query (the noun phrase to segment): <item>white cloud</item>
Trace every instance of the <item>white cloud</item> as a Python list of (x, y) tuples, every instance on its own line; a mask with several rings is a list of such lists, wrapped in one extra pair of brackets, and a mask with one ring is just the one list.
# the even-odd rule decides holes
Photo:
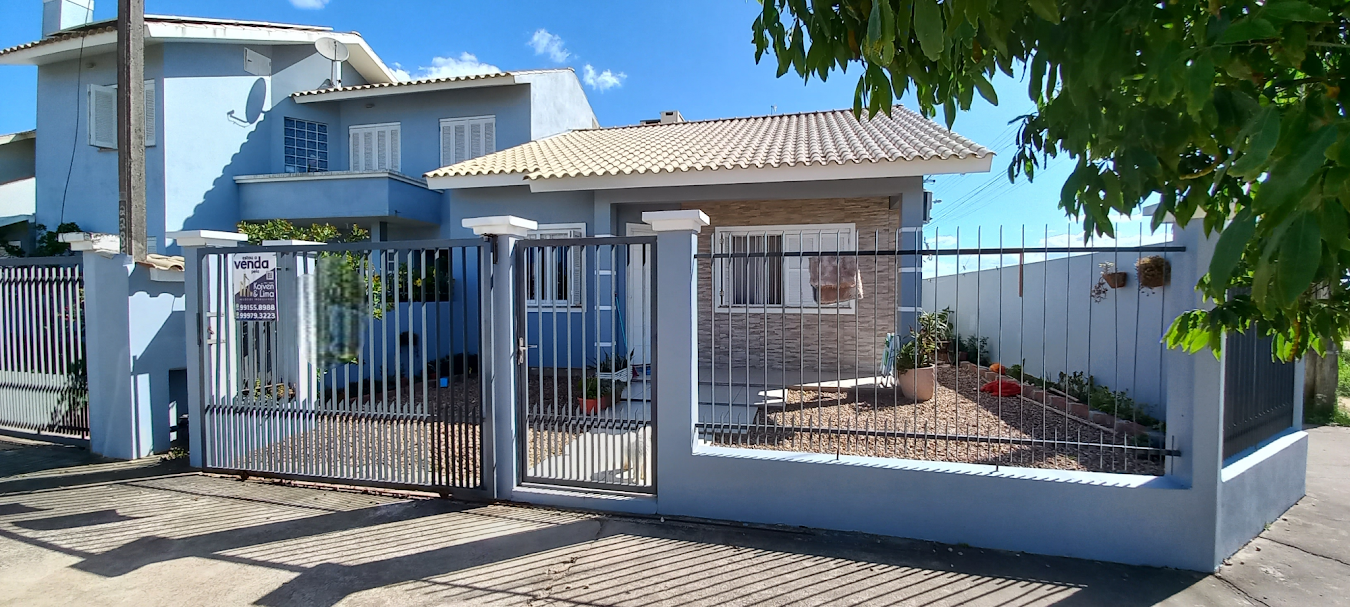
[(474, 55), (464, 51), (457, 57), (433, 57), (430, 66), (421, 66), (414, 72), (410, 72), (398, 64), (394, 64), (393, 72), (398, 79), (403, 81), (430, 78), (446, 78), (471, 75), (499, 73), (501, 69), (494, 65), (482, 62)]
[(328, 4), (330, 0), (289, 0), (292, 6), (299, 9), (314, 10), (323, 9)]
[(551, 33), (542, 28), (534, 32), (527, 45), (533, 48), (536, 55), (548, 55), (551, 60), (556, 63), (563, 63), (572, 55), (565, 47), (564, 42), (560, 36)]
[(608, 69), (598, 73), (591, 64), (585, 64), (583, 71), (583, 82), (592, 88), (602, 92), (615, 87), (620, 87), (626, 78), (626, 74), (621, 72), (615, 73)]

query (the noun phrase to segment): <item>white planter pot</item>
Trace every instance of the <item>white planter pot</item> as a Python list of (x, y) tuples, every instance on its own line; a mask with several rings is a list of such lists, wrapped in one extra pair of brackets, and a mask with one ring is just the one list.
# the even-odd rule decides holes
[(897, 380), (902, 392), (906, 397), (920, 401), (926, 401), (932, 399), (935, 393), (936, 382), (934, 372), (936, 367), (927, 367), (907, 371), (900, 375)]
[(625, 367), (625, 368), (610, 372), (597, 372), (597, 378), (602, 381), (615, 381), (627, 383), (632, 377), (632, 371), (630, 367)]

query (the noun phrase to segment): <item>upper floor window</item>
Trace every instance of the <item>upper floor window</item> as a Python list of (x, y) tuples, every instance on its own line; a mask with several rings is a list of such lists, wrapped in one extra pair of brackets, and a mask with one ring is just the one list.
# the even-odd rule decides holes
[[(549, 310), (577, 308), (583, 305), (584, 262), (584, 246), (545, 246), (524, 247), (527, 259), (526, 298), (528, 307)], [(542, 224), (526, 238), (543, 240), (585, 238), (585, 223), (568, 224)]]
[[(89, 145), (107, 149), (118, 149), (117, 115), (117, 104), (116, 85), (88, 85), (88, 133)], [(144, 85), (145, 111), (144, 123), (145, 133), (145, 143), (147, 147), (156, 145), (157, 134), (156, 105), (156, 89), (154, 80), (145, 80)]]
[(400, 171), (400, 138), (401, 131), (399, 123), (385, 123), (381, 124), (350, 126), (349, 133), (351, 154), (350, 161), (350, 171)]
[(285, 118), (285, 173), (328, 172), (328, 133), (326, 124), (304, 120)]
[(441, 150), (441, 166), (447, 166), (495, 152), (495, 116), (479, 116), (477, 117), (445, 119), (440, 120)]

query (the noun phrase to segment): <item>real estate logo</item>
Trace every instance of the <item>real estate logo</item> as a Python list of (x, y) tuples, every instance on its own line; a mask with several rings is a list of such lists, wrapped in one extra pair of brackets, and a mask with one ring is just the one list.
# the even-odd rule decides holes
[(275, 253), (253, 253), (230, 255), (233, 291), (235, 295), (235, 316), (237, 321), (277, 321), (277, 300), (276, 277), (277, 257)]

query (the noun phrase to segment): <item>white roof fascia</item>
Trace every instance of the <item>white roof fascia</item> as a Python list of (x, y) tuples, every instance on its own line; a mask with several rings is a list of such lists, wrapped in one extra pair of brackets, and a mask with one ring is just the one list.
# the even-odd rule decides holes
[[(990, 172), (994, 154), (989, 154), (982, 158), (972, 157), (922, 160), (869, 162), (842, 165), (838, 164), (778, 167), (691, 170), (691, 171), (537, 179), (528, 181), (532, 192), (544, 192), (619, 189), (818, 181), (922, 176), (927, 175)], [(448, 185), (435, 185), (454, 178), (429, 178), (432, 187), (452, 188)]]
[(413, 84), (400, 84), (395, 86), (362, 88), (355, 90), (341, 90), (292, 96), (294, 102), (300, 104), (386, 96), (399, 94), (497, 86), (508, 86), (518, 84), (514, 76), (509, 74), (505, 76)]
[[(226, 23), (163, 22), (147, 20), (146, 26), (147, 42), (183, 41), (191, 42), (272, 45), (311, 44), (323, 37), (332, 37), (347, 45), (352, 52), (348, 62), (367, 80), (373, 83), (395, 82), (394, 74), (381, 60), (359, 35), (315, 29), (270, 28), (258, 25)], [(104, 32), (79, 38), (75, 37), (12, 52), (0, 57), (0, 64), (41, 65), (76, 58), (82, 49), (86, 55), (105, 51), (116, 44), (116, 32)]]
[(467, 189), (496, 187), (525, 186), (530, 184), (522, 173), (506, 173), (502, 174), (472, 175), (468, 176), (449, 176), (435, 177), (427, 176), (427, 187), (431, 189), (443, 190), (450, 189)]

